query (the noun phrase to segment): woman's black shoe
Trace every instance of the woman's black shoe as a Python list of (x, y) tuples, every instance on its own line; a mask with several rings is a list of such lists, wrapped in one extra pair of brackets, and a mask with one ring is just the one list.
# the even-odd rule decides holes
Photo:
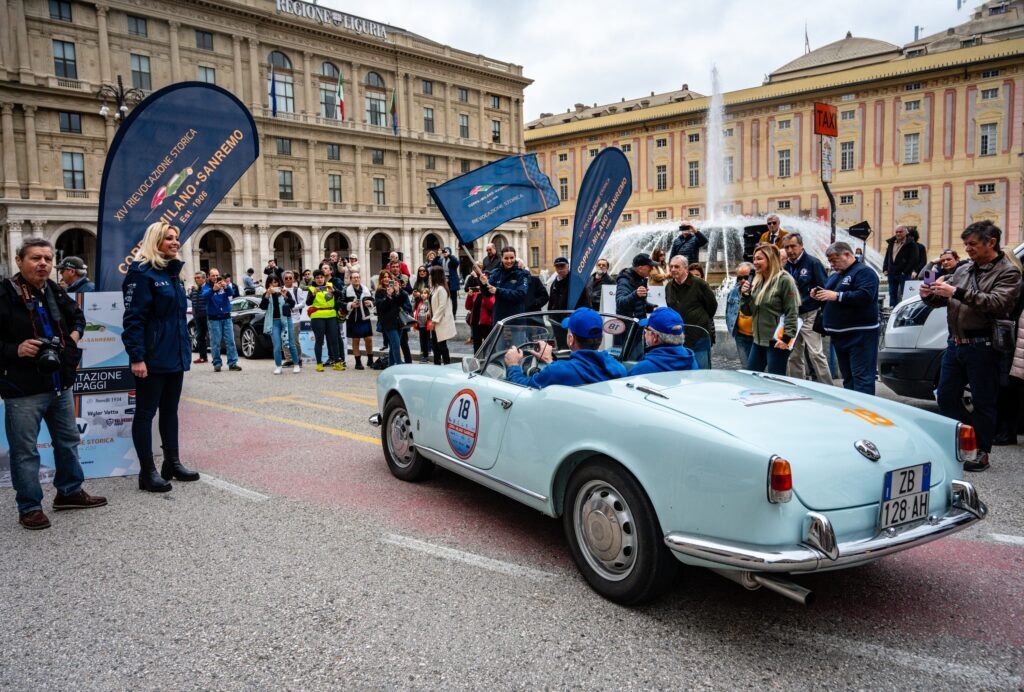
[(140, 460), (140, 472), (138, 478), (139, 489), (148, 492), (167, 492), (172, 490), (172, 485), (161, 477), (156, 471), (155, 463), (152, 458)]
[(172, 479), (185, 482), (190, 481), (196, 481), (200, 479), (200, 474), (182, 464), (176, 450), (169, 450), (164, 448), (164, 459), (161, 470), (161, 475), (164, 479), (168, 480)]

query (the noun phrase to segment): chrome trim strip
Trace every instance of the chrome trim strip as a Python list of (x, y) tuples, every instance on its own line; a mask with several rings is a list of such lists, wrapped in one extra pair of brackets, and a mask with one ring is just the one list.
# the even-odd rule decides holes
[(969, 512), (979, 519), (984, 519), (988, 512), (987, 506), (980, 500), (976, 490), (972, 484), (966, 481), (960, 480), (953, 480), (951, 483), (951, 502), (953, 506)]
[(414, 444), (415, 447), (442, 458), (447, 462), (481, 477), (485, 479), (536, 500), (547, 503), (547, 497), (516, 485), (487, 473), (480, 469), (442, 452), (419, 444)]
[[(821, 550), (811, 545), (764, 546), (716, 539), (679, 532), (671, 532), (664, 537), (665, 544), (676, 552), (724, 566), (759, 572), (790, 572), (799, 573), (853, 566), (930, 542), (959, 531), (981, 520), (987, 512), (987, 508), (977, 497), (969, 483), (954, 481), (957, 485), (970, 487), (970, 493), (964, 489), (959, 496), (963, 504), (974, 502), (975, 506), (954, 506), (943, 516), (905, 530), (892, 536), (882, 533), (871, 538), (840, 543), (836, 546), (838, 554), (834, 560)], [(822, 541), (822, 547), (828, 549), (828, 541)]]
[(382, 423), (382, 418), (380, 413), (375, 413), (369, 417), (368, 422), (375, 427), (380, 427)]

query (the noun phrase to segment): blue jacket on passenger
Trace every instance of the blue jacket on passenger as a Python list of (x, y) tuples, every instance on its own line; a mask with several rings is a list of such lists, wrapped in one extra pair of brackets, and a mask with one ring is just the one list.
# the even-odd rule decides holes
[(496, 288), (493, 318), (495, 323), (510, 316), (525, 312), (525, 303), (528, 287), (528, 272), (514, 265), (509, 271), (502, 266), (488, 274), (489, 283)]
[(838, 292), (838, 301), (825, 301), (823, 311), (823, 326), (827, 333), (834, 334), (879, 328), (879, 306), (878, 301), (879, 279), (874, 270), (863, 262), (854, 262), (846, 271), (834, 273), (827, 278), (825, 289)]
[(784, 264), (784, 268), (794, 279), (797, 285), (801, 302), (798, 312), (804, 314), (819, 308), (822, 303), (810, 297), (811, 288), (824, 287), (827, 277), (826, 272), (822, 263), (805, 250), (794, 264), (787, 260)]
[(158, 269), (146, 263), (134, 263), (130, 265), (122, 287), (125, 307), (121, 337), (131, 363), (144, 362), (150, 374), (162, 374), (189, 371), (191, 360), (191, 342), (187, 326), (187, 307), (184, 287), (179, 277), (184, 262), (172, 259), (164, 269)]
[(660, 344), (646, 352), (643, 359), (637, 362), (629, 371), (629, 375), (651, 374), (660, 372), (694, 370), (700, 369), (691, 349), (681, 345)]
[(600, 351), (584, 349), (573, 352), (570, 359), (553, 361), (536, 374), (527, 378), (519, 365), (509, 366), (506, 379), (517, 384), (534, 388), (542, 388), (553, 385), (577, 386), (595, 383), (626, 376), (627, 372), (624, 366), (606, 351)]
[(221, 320), (230, 318), (231, 310), (231, 301), (235, 294), (234, 288), (228, 284), (222, 291), (218, 292), (213, 291), (211, 283), (207, 281), (202, 290), (202, 295), (205, 300), (207, 316), (209, 320)]

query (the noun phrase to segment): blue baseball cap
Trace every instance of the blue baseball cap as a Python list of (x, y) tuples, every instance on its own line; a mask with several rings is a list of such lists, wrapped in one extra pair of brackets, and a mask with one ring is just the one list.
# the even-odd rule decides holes
[(568, 265), (569, 261), (567, 257), (561, 256), (554, 259), (553, 264), (556, 266), (562, 264)]
[(682, 334), (684, 330), (684, 320), (676, 310), (666, 307), (659, 307), (652, 312), (648, 318), (640, 320), (640, 327), (648, 327), (655, 331), (660, 333), (673, 335)]
[(571, 333), (576, 336), (590, 339), (600, 337), (603, 332), (603, 320), (599, 313), (589, 308), (578, 308), (567, 318), (561, 322), (562, 327), (566, 329)]

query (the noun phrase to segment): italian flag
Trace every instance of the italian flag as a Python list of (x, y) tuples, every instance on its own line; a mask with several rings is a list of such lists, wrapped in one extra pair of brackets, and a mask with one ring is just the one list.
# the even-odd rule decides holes
[(343, 80), (341, 72), (339, 70), (339, 76), (335, 94), (336, 98), (336, 112), (335, 117), (341, 120), (345, 120), (345, 110), (344, 97)]
[(392, 128), (395, 135), (397, 135), (399, 126), (397, 103), (396, 97), (397, 93), (396, 88), (393, 92), (392, 103), (391, 102), (390, 112), (392, 120)]

